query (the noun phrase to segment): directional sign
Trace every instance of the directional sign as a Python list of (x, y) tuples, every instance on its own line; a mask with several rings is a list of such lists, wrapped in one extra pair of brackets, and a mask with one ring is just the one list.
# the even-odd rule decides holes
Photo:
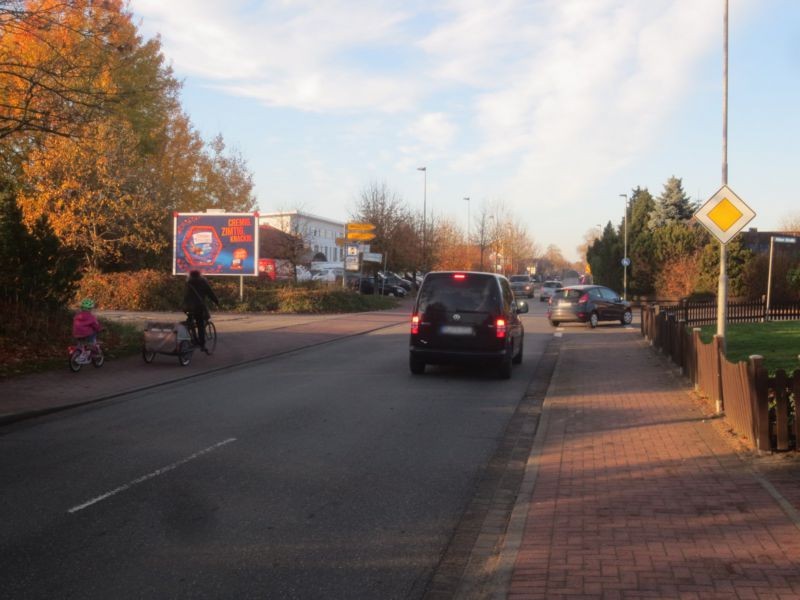
[(361, 232), (355, 231), (357, 232), (347, 232), (347, 239), (351, 241), (355, 240), (360, 241), (370, 241), (376, 237), (374, 233)]
[(724, 245), (744, 228), (756, 215), (754, 211), (725, 184), (695, 213), (694, 217), (716, 237)]
[(376, 227), (375, 225), (368, 223), (347, 223), (346, 227), (347, 227), (348, 232), (366, 232), (373, 231)]

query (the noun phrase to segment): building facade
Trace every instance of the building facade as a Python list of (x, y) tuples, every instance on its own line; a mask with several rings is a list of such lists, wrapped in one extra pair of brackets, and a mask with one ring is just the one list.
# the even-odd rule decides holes
[(338, 221), (298, 211), (286, 211), (288, 212), (260, 213), (260, 223), (269, 225), (286, 233), (300, 237), (313, 255), (323, 254), (327, 262), (339, 262), (344, 260), (344, 246), (337, 244), (337, 239), (344, 238), (345, 222)]

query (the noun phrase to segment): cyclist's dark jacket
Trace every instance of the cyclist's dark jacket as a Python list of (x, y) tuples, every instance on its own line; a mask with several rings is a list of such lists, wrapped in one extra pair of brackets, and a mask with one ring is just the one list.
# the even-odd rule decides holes
[(215, 305), (219, 305), (219, 301), (207, 281), (202, 277), (189, 277), (187, 281), (183, 303), (183, 308), (185, 312), (197, 313), (204, 312), (207, 308), (205, 302), (206, 297), (215, 303)]

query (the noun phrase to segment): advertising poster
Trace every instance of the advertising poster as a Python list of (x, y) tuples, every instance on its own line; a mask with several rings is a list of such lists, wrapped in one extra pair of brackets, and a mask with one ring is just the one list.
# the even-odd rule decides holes
[(174, 213), (174, 221), (173, 274), (185, 274), (192, 270), (199, 270), (205, 275), (258, 276), (258, 213)]

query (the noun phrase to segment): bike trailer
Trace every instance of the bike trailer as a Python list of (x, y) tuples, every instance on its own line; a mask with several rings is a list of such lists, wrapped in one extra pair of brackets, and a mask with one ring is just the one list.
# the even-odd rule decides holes
[(181, 342), (191, 343), (191, 337), (186, 326), (180, 322), (147, 322), (144, 331), (144, 351), (151, 353), (178, 354), (181, 349)]

